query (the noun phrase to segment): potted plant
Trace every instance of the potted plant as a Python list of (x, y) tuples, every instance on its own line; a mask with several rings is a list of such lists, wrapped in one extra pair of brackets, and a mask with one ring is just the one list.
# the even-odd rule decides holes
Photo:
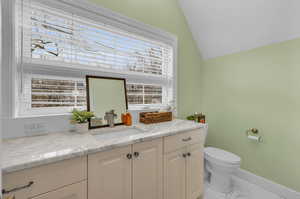
[(71, 123), (76, 126), (75, 127), (77, 132), (82, 133), (86, 132), (88, 129), (88, 120), (94, 117), (94, 113), (86, 111), (87, 110), (80, 110), (74, 109), (72, 112)]

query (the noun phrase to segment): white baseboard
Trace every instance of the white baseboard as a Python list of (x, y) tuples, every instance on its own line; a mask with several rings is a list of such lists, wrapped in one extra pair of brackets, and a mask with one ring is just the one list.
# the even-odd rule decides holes
[(300, 199), (300, 193), (296, 191), (279, 184), (276, 183), (254, 174), (240, 168), (236, 174), (237, 177), (256, 185), (260, 187), (281, 197), (281, 198), (288, 199)]

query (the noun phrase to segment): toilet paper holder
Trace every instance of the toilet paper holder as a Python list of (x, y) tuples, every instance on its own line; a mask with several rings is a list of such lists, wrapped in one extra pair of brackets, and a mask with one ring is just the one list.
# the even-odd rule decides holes
[(263, 141), (261, 136), (257, 135), (259, 134), (259, 130), (255, 128), (250, 128), (246, 130), (246, 132), (247, 138), (258, 142), (262, 142)]

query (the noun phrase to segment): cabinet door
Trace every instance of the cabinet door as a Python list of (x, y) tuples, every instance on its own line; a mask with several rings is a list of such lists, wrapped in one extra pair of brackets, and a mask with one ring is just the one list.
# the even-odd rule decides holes
[(163, 156), (162, 143), (162, 139), (159, 139), (147, 142), (143, 142), (133, 145), (133, 199), (162, 199), (163, 195), (162, 194), (163, 185), (162, 184), (163, 178), (162, 174), (163, 166)]
[(204, 170), (203, 144), (196, 144), (198, 145), (193, 145), (187, 148), (187, 153), (191, 154), (189, 155), (191, 156), (187, 156), (187, 199), (198, 199), (203, 193), (203, 178), (204, 173), (203, 168)]
[(88, 193), (89, 199), (131, 199), (131, 171), (132, 159), (127, 157), (128, 154), (131, 154), (131, 146), (127, 146), (127, 147), (115, 149), (107, 152), (102, 152), (88, 156)]
[(164, 199), (185, 199), (186, 197), (186, 158), (182, 155), (186, 152), (184, 148), (184, 150), (180, 150), (166, 154), (165, 153), (164, 160)]
[(35, 196), (43, 194), (77, 182), (80, 182), (87, 179), (87, 156), (57, 162), (19, 171), (4, 174), (3, 179), (3, 188), (7, 191), (13, 191), (6, 194), (4, 198), (10, 198), (13, 196), (17, 199), (26, 199), (35, 197)]
[(6, 190), (12, 190), (17, 189), (17, 191), (11, 193), (6, 195), (14, 194), (16, 198), (21, 199), (28, 198), (32, 198), (38, 195), (46, 193), (77, 182), (80, 182), (87, 179), (87, 156), (82, 156), (84, 157), (80, 157), (68, 160), (65, 160), (28, 169), (23, 170), (10, 173), (4, 174), (3, 179), (3, 188)]
[[(82, 181), (84, 182), (73, 184), (74, 185), (69, 185), (60, 189), (50, 192), (31, 198), (34, 199), (87, 199), (87, 190), (86, 192), (87, 185), (86, 181)], [(14, 198), (17, 199), (19, 198)]]

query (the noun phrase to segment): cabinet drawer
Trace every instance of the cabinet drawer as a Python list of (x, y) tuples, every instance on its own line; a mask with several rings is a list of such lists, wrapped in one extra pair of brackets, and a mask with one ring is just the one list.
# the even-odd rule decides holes
[[(31, 197), (51, 191), (61, 187), (81, 181), (87, 179), (87, 157), (79, 157), (81, 158), (76, 158), (46, 165), (24, 170), (6, 174), (4, 174), (3, 179), (3, 188), (6, 190), (11, 190), (19, 187), (23, 187), (23, 189), (19, 189), (10, 194), (21, 195), (20, 199)], [(29, 182), (33, 182), (32, 186)]]
[(87, 181), (82, 181), (82, 182), (66, 186), (57, 190), (43, 194), (33, 198), (31, 199), (87, 199)]
[(204, 144), (204, 131), (201, 127), (201, 129), (195, 129), (197, 130), (190, 131), (176, 135), (170, 136), (164, 138), (164, 152), (166, 153), (177, 150), (183, 147), (193, 144), (201, 143)]

